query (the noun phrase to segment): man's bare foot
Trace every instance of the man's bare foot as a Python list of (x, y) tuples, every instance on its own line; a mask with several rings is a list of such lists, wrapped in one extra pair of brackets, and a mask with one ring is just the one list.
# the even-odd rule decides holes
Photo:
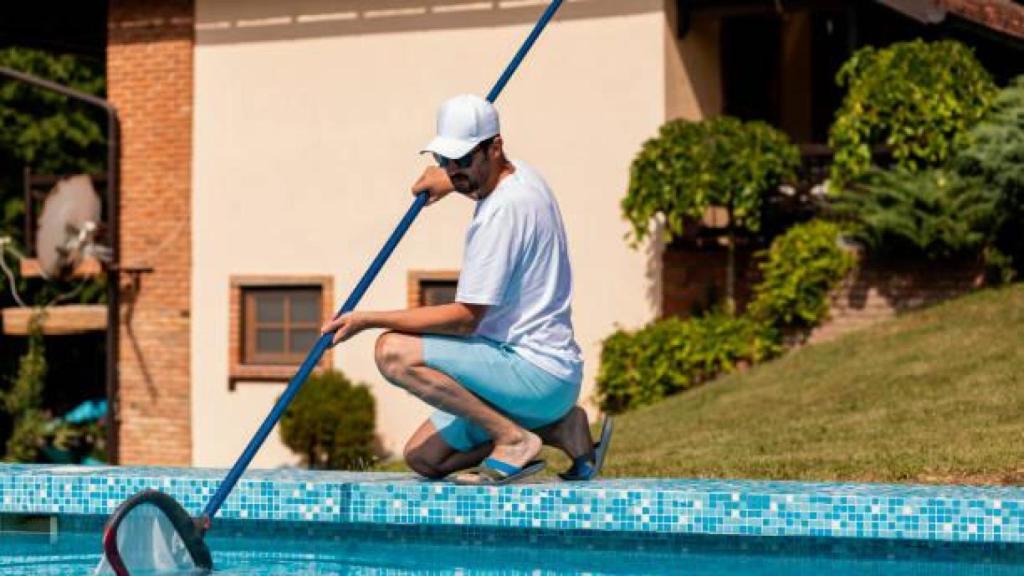
[(536, 431), (546, 444), (553, 446), (565, 452), (570, 459), (574, 461), (581, 456), (592, 454), (593, 450), (593, 440), (590, 435), (589, 422), (586, 412), (580, 406), (574, 406), (562, 419), (546, 427)]
[(495, 442), (494, 449), (489, 457), (520, 467), (535, 459), (542, 447), (543, 443), (540, 437), (532, 432), (523, 429), (521, 437), (511, 442)]
[[(543, 445), (541, 438), (537, 434), (523, 429), (518, 438), (514, 438), (509, 441), (495, 441), (494, 449), (488, 457), (522, 469), (537, 457)], [(461, 473), (456, 476), (456, 482), (473, 483), (476, 475), (472, 473)]]

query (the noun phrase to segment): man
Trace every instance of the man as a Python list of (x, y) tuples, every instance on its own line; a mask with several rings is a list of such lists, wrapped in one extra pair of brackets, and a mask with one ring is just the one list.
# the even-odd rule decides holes
[(427, 191), (429, 205), (456, 191), (478, 203), (467, 236), (455, 303), (389, 312), (352, 312), (324, 325), (324, 332), (335, 331), (335, 344), (371, 327), (388, 330), (376, 342), (375, 359), (383, 376), (438, 409), (412, 436), (405, 448), (405, 460), (412, 469), (428, 478), (440, 478), (479, 464), (477, 468), (454, 478), (457, 483), (505, 484), (542, 470), (543, 462), (535, 460), (544, 441), (565, 451), (574, 462), (569, 479), (589, 479), (598, 472), (607, 445), (593, 447), (585, 412), (575, 406), (581, 387), (582, 362), (571, 324), (571, 274), (566, 236), (557, 204), (545, 181), (527, 164), (506, 158), (497, 112), (490, 102), (466, 94), (443, 103), (437, 117), (437, 135), (422, 152), (432, 152), (439, 166), (427, 168), (413, 186), (413, 194)]

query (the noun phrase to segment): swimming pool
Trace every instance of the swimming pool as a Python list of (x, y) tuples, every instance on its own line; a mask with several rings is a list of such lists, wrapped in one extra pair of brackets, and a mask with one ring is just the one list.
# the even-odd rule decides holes
[[(516, 534), (499, 531), (475, 532), (400, 528), (386, 531), (367, 527), (304, 535), (300, 526), (291, 526), (280, 534), (245, 534), (236, 529), (209, 538), (218, 574), (257, 576), (293, 574), (354, 575), (401, 575), (444, 574), (477, 575), (672, 574), (735, 576), (786, 574), (795, 576), (838, 575), (998, 576), (1022, 573), (1024, 555), (1006, 546), (942, 544), (926, 546), (899, 546), (867, 542), (721, 537), (628, 538), (616, 537), (597, 539), (577, 534), (559, 533)], [(44, 533), (4, 533), (0, 539), (0, 573), (11, 576), (32, 575), (89, 576), (99, 560), (99, 531)]]
[[(576, 484), (546, 481), (497, 488), (461, 487), (394, 474), (319, 473), (285, 470), (248, 472), (226, 503), (208, 538), (218, 572), (229, 574), (714, 574), (731, 576), (773, 574), (841, 574), (1002, 575), (1024, 571), (1024, 489), (781, 482), (616, 479)], [(224, 474), (217, 470), (138, 468), (91, 468), (0, 465), (0, 574), (89, 574), (99, 559), (99, 531), (106, 516), (125, 498), (146, 487), (169, 492), (193, 514), (200, 510)]]

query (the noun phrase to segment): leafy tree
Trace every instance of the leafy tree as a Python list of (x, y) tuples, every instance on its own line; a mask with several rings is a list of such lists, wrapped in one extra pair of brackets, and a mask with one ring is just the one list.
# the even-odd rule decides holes
[(374, 451), (375, 411), (374, 400), (366, 385), (355, 385), (339, 371), (329, 370), (310, 377), (281, 420), (281, 432), (283, 443), (302, 456), (306, 464), (313, 469), (364, 469), (374, 462), (376, 456)]
[(799, 152), (783, 133), (760, 121), (745, 122), (729, 117), (719, 117), (696, 123), (678, 119), (662, 125), (658, 137), (647, 141), (633, 162), (628, 192), (621, 204), (624, 215), (631, 224), (634, 246), (650, 234), (655, 220), (663, 223), (666, 242), (682, 234), (687, 221), (700, 220), (709, 208), (720, 207), (727, 212), (728, 260), (726, 294), (728, 311), (734, 309), (735, 247), (738, 232), (758, 232), (761, 226), (762, 198), (792, 176), (799, 163)]
[(883, 146), (891, 153), (896, 165), (908, 171), (941, 165), (951, 158), (957, 149), (965, 145), (965, 134), (988, 110), (996, 93), (996, 87), (990, 75), (977, 60), (970, 49), (955, 41), (927, 42), (917, 40), (894, 44), (882, 49), (867, 47), (858, 51), (843, 65), (837, 76), (838, 84), (848, 89), (830, 133), (830, 145), (834, 151), (834, 162), (831, 169), (832, 184), (840, 189), (872, 165), (872, 149)]
[(971, 145), (958, 155), (953, 164), (958, 173), (972, 185), (980, 189), (989, 190), (996, 195), (993, 233), (995, 246), (1010, 257), (1018, 270), (1024, 269), (1024, 234), (1020, 234), (1024, 226), (1024, 76), (1019, 76), (999, 94), (988, 116), (970, 132)]

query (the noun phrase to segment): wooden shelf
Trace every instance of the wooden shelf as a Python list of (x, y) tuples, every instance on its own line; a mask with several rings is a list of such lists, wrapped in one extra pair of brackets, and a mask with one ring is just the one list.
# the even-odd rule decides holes
[[(44, 335), (64, 335), (79, 334), (105, 330), (107, 326), (107, 308), (106, 304), (84, 305), (70, 305), (54, 306), (47, 308), (45, 317), (42, 324)], [(18, 308), (6, 308), (2, 310), (2, 326), (4, 335), (17, 336), (26, 336), (28, 332), (29, 322), (36, 308)]]
[[(93, 258), (86, 258), (72, 271), (71, 278), (88, 278), (97, 276), (103, 273), (103, 268), (100, 262)], [(21, 260), (20, 272), (23, 277), (28, 278), (39, 278), (43, 276), (37, 259), (26, 259)]]

